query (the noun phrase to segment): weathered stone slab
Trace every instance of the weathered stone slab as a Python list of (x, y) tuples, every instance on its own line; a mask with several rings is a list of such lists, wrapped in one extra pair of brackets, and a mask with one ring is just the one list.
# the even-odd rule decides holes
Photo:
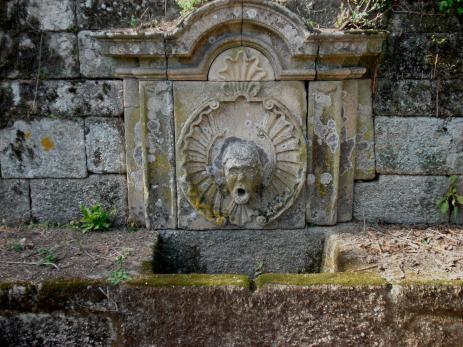
[(3, 93), (10, 96), (5, 100), (5, 104), (4, 114), (16, 116), (33, 115), (74, 117), (77, 116), (121, 116), (123, 113), (123, 98), (122, 81), (105, 80), (70, 81), (54, 80), (40, 82), (35, 96), (36, 83), (19, 81), (4, 82), (2, 85)]
[(168, 230), (160, 232), (161, 241), (160, 248), (163, 258), (163, 262), (166, 267), (164, 271), (171, 273), (186, 273), (190, 272), (213, 273), (238, 273), (253, 276), (259, 273), (268, 272), (282, 273), (319, 272), (324, 238), (328, 228), (311, 228), (309, 229), (283, 230), (236, 230), (232, 232), (228, 230), (214, 230), (214, 232), (205, 232), (178, 230)]
[(0, 199), (2, 206), (0, 210), (0, 224), (16, 224), (25, 222), (29, 220), (30, 216), (29, 182), (25, 180), (9, 179), (0, 179)]
[(463, 173), (463, 118), (440, 119), (425, 117), (414, 118), (402, 117), (375, 117), (375, 145), (378, 173), (417, 175), (425, 174), (432, 175), (447, 175)]
[[(463, 208), (460, 204), (459, 208), (459, 212), (456, 218), (453, 216), (452, 215), (450, 220), (452, 223), (459, 224), (463, 224)], [(463, 175), (459, 176), (458, 177), (457, 190), (457, 194), (459, 195), (463, 195)]]
[(145, 190), (144, 177), (145, 171), (142, 153), (143, 142), (141, 134), (140, 119), (139, 82), (135, 79), (124, 79), (124, 117), (126, 154), (127, 184), (129, 208), (129, 221), (145, 226), (145, 216), (146, 212), (145, 199)]
[(0, 5), (0, 26), (3, 30), (7, 30), (16, 29), (17, 27), (17, 0), (4, 0)]
[(80, 205), (89, 206), (99, 203), (111, 213), (112, 218), (117, 225), (126, 223), (127, 195), (126, 179), (125, 175), (92, 175), (84, 179), (43, 179), (31, 180), (32, 217), (40, 222), (47, 222), (66, 223), (72, 220), (79, 220), (81, 217)]
[(140, 88), (141, 99), (140, 120), (139, 126), (143, 140), (141, 151), (145, 169), (145, 181), (146, 189), (145, 196), (147, 207), (147, 213), (149, 221), (149, 227), (158, 229), (167, 228), (176, 228), (177, 224), (176, 184), (175, 171), (175, 146), (173, 116), (173, 101), (172, 82), (160, 82), (141, 83)]
[(463, 62), (457, 58), (463, 54), (463, 35), (452, 33), (439, 33), (438, 34), (424, 33), (403, 34), (401, 33), (390, 35), (388, 41), (385, 60), (380, 66), (380, 77), (392, 79), (449, 79), (462, 78), (463, 74)]
[(398, 176), (380, 175), (379, 180), (370, 182), (358, 182), (355, 184), (354, 201), (354, 219), (376, 222), (415, 224), (424, 223), (444, 223), (448, 221), (448, 217), (440, 213), (435, 202), (447, 191), (447, 177), (443, 176)]
[(125, 172), (125, 155), (124, 132), (124, 127), (122, 119), (114, 119), (90, 117), (85, 120), (85, 139), (87, 159), (87, 167), (90, 172), (97, 173), (121, 173)]
[[(191, 155), (195, 156), (200, 155), (199, 162), (204, 163), (203, 154), (191, 154), (188, 158), (181, 150), (197, 153), (192, 147), (181, 147), (180, 138), (184, 138), (192, 128), (183, 128), (197, 123), (189, 116), (203, 114), (198, 111), (199, 107), (206, 108), (216, 105), (210, 100), (217, 100), (217, 106), (223, 105), (217, 115), (225, 114), (230, 116), (216, 121), (211, 118), (214, 125), (211, 129), (213, 134), (220, 121), (222, 125), (219, 130), (228, 131), (225, 136), (230, 136), (235, 133), (235, 129), (242, 129), (242, 134), (236, 134), (231, 137), (241, 139), (241, 136), (252, 136), (257, 126), (278, 125), (268, 134), (277, 135), (283, 133), (284, 122), (271, 121), (265, 122), (265, 118), (277, 103), (288, 109), (298, 128), (305, 132), (305, 123), (306, 95), (304, 85), (300, 82), (254, 82), (247, 83), (204, 82), (174, 82), (174, 94), (175, 120), (177, 143), (177, 163), (188, 163), (184, 166), (194, 175), (195, 160)], [(304, 212), (305, 208), (305, 188), (301, 185), (301, 190), (294, 196), (290, 195), (293, 199), (288, 209), (269, 222), (262, 220), (261, 224), (257, 223), (252, 205), (245, 203), (243, 209), (237, 208), (224, 213), (226, 206), (231, 206), (234, 200), (230, 199), (225, 203), (215, 203), (227, 199), (232, 195), (224, 191), (217, 199), (215, 181), (209, 182), (211, 175), (205, 174), (201, 165), (199, 168), (201, 175), (205, 175), (207, 185), (200, 186), (198, 196), (191, 194), (191, 187), (185, 178), (185, 169), (177, 164), (177, 177), (184, 177), (184, 180), (177, 178), (178, 204), (178, 222), (179, 228), (190, 229), (217, 229), (219, 223), (229, 223), (219, 227), (226, 229), (235, 229), (244, 227), (248, 229), (259, 228), (302, 228), (305, 224)], [(289, 175), (282, 184), (288, 183), (288, 192), (293, 186), (293, 174), (290, 167)], [(239, 126), (234, 127), (228, 123), (230, 119), (240, 119), (241, 116), (249, 117), (239, 122)], [(291, 153), (296, 145), (305, 141), (291, 141), (285, 144)], [(267, 109), (261, 109), (261, 100), (274, 99), (275, 103), (265, 103)], [(236, 94), (243, 95), (250, 95), (249, 99), (237, 98)], [(199, 197), (202, 189), (207, 189), (203, 199)], [(262, 136), (259, 141), (264, 141), (265, 136), (263, 131)], [(258, 119), (254, 117), (262, 117), (262, 125)], [(207, 193), (210, 188), (213, 198)], [(204, 150), (205, 156), (209, 156), (208, 151)], [(278, 190), (280, 183), (274, 188)], [(220, 141), (222, 134), (217, 137)], [(292, 161), (298, 159), (287, 158)], [(291, 130), (291, 134), (297, 132)], [(295, 162), (299, 165), (300, 161)]]
[[(116, 1), (106, 0), (76, 0), (77, 26), (82, 29), (96, 29), (119, 28), (125, 28), (137, 26), (142, 22), (144, 23), (153, 21), (165, 14), (164, 9), (164, 1), (152, 0), (137, 1), (129, 0), (120, 0)], [(168, 12), (170, 16), (176, 12), (173, 7), (177, 7), (169, 3)]]
[(358, 102), (359, 90), (357, 80), (348, 80), (342, 82), (342, 108), (341, 113), (342, 125), (340, 137), (340, 148), (339, 181), (337, 211), (337, 222), (343, 222), (350, 221), (352, 217), (353, 194), (355, 169), (356, 165), (356, 136), (357, 130)]
[(371, 80), (358, 80), (358, 104), (357, 127), (356, 150), (355, 173), (355, 179), (362, 180), (369, 180), (374, 178), (376, 173), (375, 166), (374, 137), (374, 128), (372, 111)]
[(392, 81), (380, 78), (377, 82), (377, 92), (374, 97), (373, 104), (374, 112), (376, 116), (384, 116), (388, 115), (399, 116), (431, 116), (436, 115), (436, 104), (435, 100), (436, 94), (436, 89), (430, 80), (410, 80)]
[(68, 120), (50, 119), (47, 118), (30, 122), (16, 121), (12, 127), (0, 131), (0, 160), (2, 176), (12, 178), (57, 177), (66, 177), (73, 178), (84, 177), (88, 174), (86, 167), (83, 123), (82, 119)]
[(47, 30), (51, 31), (68, 30), (75, 27), (74, 0), (63, 0), (59, 1), (51, 0), (18, 0), (18, 5), (22, 10), (19, 14), (19, 21), (22, 27), (27, 30)]
[(71, 33), (53, 33), (49, 32), (41, 33), (33, 32), (17, 33), (11, 32), (0, 32), (0, 45), (1, 51), (0, 76), (11, 78), (22, 78), (26, 79), (39, 77), (40, 79), (55, 78), (67, 78), (78, 77), (79, 71), (79, 66), (77, 48), (77, 39), (75, 34)]
[(3, 334), (0, 338), (0, 342), (13, 346), (51, 345), (55, 344), (66, 345), (74, 345), (109, 346), (114, 340), (114, 333), (112, 323), (110, 317), (103, 317), (96, 315), (75, 316), (56, 313), (52, 314), (42, 313), (22, 313), (15, 315), (0, 315), (0, 330)]
[(312, 172), (309, 172), (308, 179), (308, 187), (309, 187), (307, 216), (309, 223), (313, 223), (319, 225), (331, 225), (337, 223), (337, 208), (340, 166), (340, 152), (342, 120), (341, 116), (342, 108), (342, 101), (341, 97), (342, 89), (342, 82), (309, 82), (308, 105), (308, 127), (309, 131), (308, 138), (312, 140)]
[(0, 31), (0, 77), (14, 78), (17, 74), (15, 67), (18, 48), (17, 40), (11, 32)]
[[(411, 13), (393, 13), (389, 21), (387, 29), (392, 32), (401, 33), (434, 33), (461, 32), (463, 28), (462, 24), (457, 15), (440, 15), (440, 13), (436, 13), (438, 7), (431, 2), (427, 2), (429, 4), (435, 5), (430, 8), (426, 9), (415, 9), (420, 15), (415, 15)], [(411, 11), (414, 11), (413, 7), (417, 4), (422, 4), (425, 2), (408, 1), (408, 5)]]
[(80, 31), (78, 35), (79, 54), (80, 68), (80, 72), (83, 76), (92, 78), (113, 77), (115, 70), (115, 62), (111, 57), (103, 56), (101, 43), (94, 38), (91, 31)]
[(22, 33), (18, 39), (18, 53), (16, 63), (17, 76), (24, 78), (36, 78), (38, 75), (40, 79), (57, 78), (70, 78), (79, 76), (79, 66), (77, 46), (77, 38), (75, 34), (71, 33)]
[[(463, 79), (459, 80), (437, 81), (435, 83), (436, 87), (439, 91), (439, 108), (438, 110), (439, 116), (448, 117), (456, 117), (454, 116), (463, 117)], [(460, 59), (459, 62), (463, 63), (463, 59)]]

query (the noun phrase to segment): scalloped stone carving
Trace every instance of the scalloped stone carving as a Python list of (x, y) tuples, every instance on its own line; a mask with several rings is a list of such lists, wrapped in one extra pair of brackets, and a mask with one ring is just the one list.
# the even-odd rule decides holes
[(184, 126), (179, 138), (180, 160), (180, 179), (182, 190), (190, 204), (208, 220), (220, 226), (228, 224), (240, 226), (263, 226), (273, 221), (289, 208), (297, 197), (303, 186), (306, 169), (306, 144), (301, 126), (287, 108), (275, 100), (256, 97), (259, 91), (259, 82), (239, 83), (231, 82), (229, 98), (208, 101), (191, 114)]
[(217, 57), (212, 64), (209, 73), (209, 80), (216, 81), (248, 81), (271, 80), (275, 79), (273, 68), (270, 62), (262, 53), (255, 49), (250, 47), (240, 47), (226, 50)]

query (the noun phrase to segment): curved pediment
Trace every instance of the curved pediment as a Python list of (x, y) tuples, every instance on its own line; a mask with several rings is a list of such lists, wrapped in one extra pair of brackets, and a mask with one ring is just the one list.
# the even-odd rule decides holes
[(265, 57), (273, 69), (272, 78), (276, 80), (299, 80), (361, 78), (367, 71), (369, 60), (364, 58), (377, 57), (380, 53), (385, 33), (368, 33), (322, 32), (309, 29), (300, 18), (284, 7), (272, 1), (250, 0), (217, 0), (208, 3), (181, 19), (165, 32), (157, 29), (115, 31), (99, 33), (96, 35), (102, 44), (104, 54), (120, 59), (119, 67), (116, 72), (119, 76), (179, 80), (207, 80), (214, 61), (228, 50), (241, 47), (255, 50)]

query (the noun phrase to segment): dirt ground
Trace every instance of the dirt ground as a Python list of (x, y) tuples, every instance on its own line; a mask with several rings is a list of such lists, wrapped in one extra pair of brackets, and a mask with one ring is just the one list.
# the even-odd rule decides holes
[[(73, 278), (110, 279), (119, 269), (131, 276), (146, 272), (142, 267), (142, 263), (151, 260), (153, 244), (156, 238), (156, 232), (145, 230), (130, 231), (124, 230), (115, 230), (103, 232), (91, 232), (84, 234), (81, 230), (74, 228), (56, 228), (39, 225), (32, 225), (15, 228), (0, 226), (0, 281), (26, 281), (39, 282), (46, 279)], [(413, 279), (463, 279), (463, 226), (430, 226), (414, 227), (395, 225), (384, 226), (359, 224), (357, 233), (336, 234), (336, 242), (339, 247), (341, 259), (348, 271), (376, 271), (388, 280)]]
[(463, 226), (427, 226), (415, 227), (396, 225), (381, 226), (377, 225), (367, 225), (362, 227), (360, 232), (336, 235), (339, 248), (339, 262), (350, 271), (376, 271), (383, 277), (389, 280), (415, 279), (438, 280), (444, 280), (463, 279)]
[(0, 226), (0, 281), (16, 281), (21, 280), (39, 282), (45, 279), (74, 278), (109, 279), (113, 271), (126, 272), (130, 277), (142, 272), (141, 265), (143, 261), (151, 260), (152, 248), (156, 235), (154, 231), (140, 230), (130, 232), (126, 230), (115, 230), (103, 232), (91, 232), (84, 234), (81, 230), (72, 228), (53, 228), (37, 225), (31, 225), (18, 228), (4, 227)]

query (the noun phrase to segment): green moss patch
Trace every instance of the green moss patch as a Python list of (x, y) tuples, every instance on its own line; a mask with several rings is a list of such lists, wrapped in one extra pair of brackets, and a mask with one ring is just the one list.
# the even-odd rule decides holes
[(423, 286), (427, 285), (434, 286), (463, 286), (463, 280), (446, 280), (416, 279), (409, 279), (401, 281), (397, 283), (404, 286), (410, 285)]
[(267, 284), (275, 284), (286, 285), (303, 286), (326, 285), (355, 286), (378, 286), (386, 284), (386, 280), (373, 273), (349, 273), (330, 273), (308, 274), (262, 274), (255, 280), (256, 288), (260, 288)]
[(174, 286), (187, 287), (196, 286), (200, 287), (223, 286), (231, 286), (245, 288), (250, 288), (250, 282), (248, 277), (243, 275), (223, 274), (216, 275), (204, 274), (156, 274), (156, 275), (141, 277), (124, 282), (130, 285), (161, 287), (167, 287)]

